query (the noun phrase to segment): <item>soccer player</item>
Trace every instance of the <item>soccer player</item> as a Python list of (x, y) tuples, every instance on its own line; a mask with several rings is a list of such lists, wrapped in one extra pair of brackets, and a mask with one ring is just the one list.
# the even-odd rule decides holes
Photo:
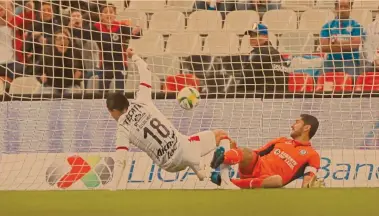
[(311, 145), (310, 140), (315, 134), (319, 125), (317, 118), (311, 115), (306, 114), (302, 114), (291, 127), (292, 129), (291, 135), (292, 139), (281, 137), (271, 141), (259, 149), (253, 150), (246, 148), (238, 148), (233, 140), (231, 143), (231, 149), (223, 153), (221, 146), (216, 150), (211, 165), (212, 169), (221, 166), (221, 174), (213, 172), (210, 180), (218, 185), (225, 184), (229, 184), (229, 176), (226, 175), (228, 179), (221, 179), (225, 177), (224, 172), (228, 172), (229, 165), (239, 164), (239, 169), (240, 179), (231, 179), (232, 183), (242, 189), (257, 188), (279, 188), (304, 175), (302, 187), (321, 187), (324, 183), (316, 177), (317, 172), (320, 167), (320, 155), (315, 151)]
[(117, 121), (116, 154), (113, 190), (116, 190), (123, 173), (127, 156), (127, 151), (131, 143), (147, 154), (153, 161), (156, 165), (169, 172), (177, 172), (189, 167), (194, 171), (200, 180), (204, 180), (206, 176), (205, 172), (200, 165), (201, 157), (206, 155), (214, 150), (219, 143), (227, 136), (226, 132), (220, 130), (208, 131), (204, 131), (189, 137), (181, 134), (163, 114), (156, 108), (151, 99), (151, 73), (148, 69), (145, 61), (135, 54), (133, 49), (127, 48), (127, 54), (138, 67), (140, 78), (140, 85), (136, 100), (130, 103), (123, 93), (114, 93), (109, 95), (106, 102), (108, 110), (113, 118)]

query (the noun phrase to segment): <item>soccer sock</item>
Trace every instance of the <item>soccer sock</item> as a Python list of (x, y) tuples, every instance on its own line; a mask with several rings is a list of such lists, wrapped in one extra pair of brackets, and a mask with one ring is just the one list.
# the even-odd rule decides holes
[(241, 160), (242, 162), (243, 157), (243, 153), (241, 149), (237, 148), (233, 149), (228, 150), (230, 151), (225, 152), (224, 157), (224, 162), (222, 163), (229, 165), (233, 165), (238, 164)]
[(260, 188), (261, 188), (262, 184), (264, 179), (258, 178), (248, 178), (246, 179), (231, 179), (231, 182), (235, 184), (237, 186), (243, 189)]

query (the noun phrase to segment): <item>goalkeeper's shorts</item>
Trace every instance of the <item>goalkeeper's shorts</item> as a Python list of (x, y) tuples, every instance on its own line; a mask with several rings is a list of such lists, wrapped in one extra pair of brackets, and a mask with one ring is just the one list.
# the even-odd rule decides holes
[(253, 159), (250, 164), (242, 168), (240, 166), (238, 171), (241, 179), (250, 178), (264, 178), (269, 176), (274, 175), (270, 169), (262, 160), (256, 152), (252, 152), (253, 155)]

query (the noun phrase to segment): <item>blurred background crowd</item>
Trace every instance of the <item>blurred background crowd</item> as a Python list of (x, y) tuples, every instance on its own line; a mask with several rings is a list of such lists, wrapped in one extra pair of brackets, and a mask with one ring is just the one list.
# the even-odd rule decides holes
[(154, 91), (178, 91), (184, 86), (193, 86), (204, 92), (301, 92), (326, 91), (340, 92), (361, 91), (379, 91), (379, 38), (379, 16), (377, 16), (379, 1), (375, 0), (198, 0), (165, 0), (143, 1), (139, 0), (87, 1), (38, 1), (26, 0), (22, 1), (2, 0), (0, 4), (0, 93), (23, 94), (46, 93), (82, 93), (115, 91), (114, 90), (135, 92), (138, 86), (138, 74), (133, 64), (128, 62), (124, 52), (128, 46), (135, 48), (137, 53), (146, 59), (154, 75)]

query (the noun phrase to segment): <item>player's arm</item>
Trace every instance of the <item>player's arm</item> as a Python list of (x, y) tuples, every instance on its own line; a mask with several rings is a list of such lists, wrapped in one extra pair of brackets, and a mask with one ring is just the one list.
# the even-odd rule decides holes
[(130, 144), (129, 143), (129, 131), (122, 125), (118, 125), (118, 127), (116, 137), (116, 153), (114, 171), (112, 190), (117, 190), (118, 186), (123, 175), (126, 163), (127, 157), (127, 153), (129, 149)]
[(131, 58), (135, 65), (137, 66), (139, 74), (140, 80), (139, 91), (136, 100), (143, 101), (151, 101), (151, 91), (152, 79), (152, 75), (150, 71), (146, 62), (136, 54), (132, 48), (128, 48), (127, 50), (127, 54), (129, 58)]
[(308, 166), (305, 168), (303, 181), (302, 186), (303, 188), (307, 188), (312, 187), (312, 185), (317, 179), (317, 173), (320, 167), (320, 157), (318, 153), (315, 153), (310, 157), (308, 162)]
[(259, 156), (263, 156), (266, 155), (272, 151), (276, 143), (283, 142), (287, 140), (287, 138), (283, 137), (279, 137), (279, 138), (272, 140), (267, 143), (263, 146), (253, 151), (256, 152)]

